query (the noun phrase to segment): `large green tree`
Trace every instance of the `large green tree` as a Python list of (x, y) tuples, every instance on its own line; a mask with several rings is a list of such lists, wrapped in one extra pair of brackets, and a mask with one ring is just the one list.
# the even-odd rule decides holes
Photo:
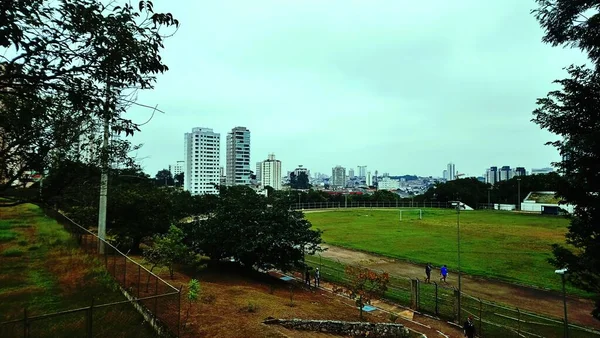
[(81, 135), (97, 131), (98, 124), (107, 119), (113, 132), (131, 134), (138, 129), (138, 125), (123, 117), (123, 113), (134, 100), (135, 89), (151, 89), (156, 81), (156, 75), (168, 69), (159, 56), (165, 36), (160, 31), (166, 26), (178, 26), (177, 22), (171, 14), (155, 13), (151, 1), (140, 1), (137, 9), (125, 2), (120, 7), (114, 2), (107, 3), (97, 0), (21, 0), (0, 2), (0, 46), (6, 49), (0, 57), (0, 196), (27, 170), (44, 172), (55, 155), (80, 151), (76, 146)]
[(534, 112), (533, 121), (542, 128), (559, 135), (561, 139), (549, 142), (561, 152), (562, 160), (556, 164), (568, 183), (557, 192), (568, 202), (575, 205), (575, 212), (565, 239), (575, 250), (560, 246), (555, 246), (553, 263), (558, 267), (569, 267), (568, 277), (574, 284), (597, 294), (596, 308), (592, 314), (600, 320), (600, 126), (600, 40), (597, 35), (600, 30), (600, 0), (538, 0), (539, 8), (534, 12), (545, 32), (544, 41), (555, 46), (570, 46), (578, 48), (587, 53), (594, 67), (572, 66), (568, 68), (569, 78), (555, 81), (561, 88), (551, 92), (544, 98), (538, 99), (538, 107)]
[(236, 186), (232, 187), (222, 187), (216, 209), (205, 217), (187, 225), (185, 229), (189, 246), (197, 252), (208, 256), (213, 260), (232, 258), (247, 267), (274, 268), (288, 270), (295, 266), (301, 266), (305, 254), (311, 254), (319, 250), (321, 241), (321, 231), (311, 229), (311, 224), (306, 220), (301, 212), (290, 210), (288, 201), (282, 200), (274, 200), (272, 204), (268, 203), (267, 198), (258, 194), (250, 188), (245, 186)]

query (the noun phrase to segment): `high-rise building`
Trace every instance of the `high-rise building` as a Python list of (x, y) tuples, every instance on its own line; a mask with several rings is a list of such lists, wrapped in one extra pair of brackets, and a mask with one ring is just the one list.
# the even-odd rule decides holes
[(173, 165), (169, 165), (169, 170), (173, 176), (177, 175), (181, 173), (185, 172), (185, 161), (181, 160), (183, 161), (175, 161), (177, 162)]
[(227, 134), (226, 165), (226, 183), (228, 186), (239, 185), (249, 185), (251, 176), (250, 161), (250, 130), (244, 127), (235, 127)]
[(194, 195), (203, 194), (219, 194), (216, 185), (220, 185), (220, 134), (215, 132), (209, 128), (198, 127), (192, 129), (192, 133), (185, 133), (184, 140), (185, 163), (184, 170), (184, 188)]
[(448, 172), (447, 170), (443, 170), (443, 179), (448, 180)]
[(515, 176), (526, 176), (527, 174), (527, 173), (524, 167), (516, 167), (514, 173), (515, 171)]
[(455, 164), (451, 163), (448, 163), (447, 168), (447, 180), (454, 180), (456, 177)]
[(255, 170), (256, 179), (258, 182), (262, 182), (262, 162), (257, 162), (256, 165), (256, 172)]
[(503, 166), (500, 170), (499, 172), (498, 181), (507, 181), (514, 177), (513, 170), (509, 167), (511, 166)]
[(378, 184), (378, 170), (375, 170), (373, 180), (373, 184), (376, 188)]
[(365, 178), (366, 176), (366, 170), (367, 166), (358, 166), (358, 177), (361, 178)]
[(268, 159), (262, 162), (261, 163), (261, 168), (262, 182), (263, 186), (269, 186), (276, 190), (281, 190), (282, 175), (281, 172), (281, 162), (275, 159), (275, 154), (269, 154)]
[(299, 165), (294, 171), (294, 175), (297, 177), (301, 174), (299, 173), (304, 173), (308, 176), (306, 177), (310, 177), (310, 172), (307, 168), (303, 168), (303, 165)]
[(495, 166), (493, 166), (486, 170), (485, 179), (486, 177), (486, 183), (488, 183), (492, 185), (495, 185), (498, 181), (498, 168)]
[(366, 185), (370, 187), (371, 186), (373, 186), (373, 182), (371, 173), (369, 170), (366, 174)]
[(349, 180), (350, 179), (354, 179), (354, 169), (350, 168), (348, 171)]
[(330, 181), (330, 185), (335, 188), (344, 188), (346, 185), (346, 169), (343, 167), (339, 165), (333, 168), (332, 169), (332, 177)]
[(545, 167), (547, 168), (533, 168), (531, 169), (531, 173), (532, 175), (541, 174), (547, 174), (555, 171), (554, 170), (554, 169), (550, 167)]

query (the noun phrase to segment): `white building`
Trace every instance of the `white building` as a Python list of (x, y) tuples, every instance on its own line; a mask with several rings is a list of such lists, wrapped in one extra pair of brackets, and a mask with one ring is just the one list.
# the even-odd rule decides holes
[(396, 190), (400, 188), (400, 183), (398, 180), (392, 179), (388, 176), (384, 176), (381, 180), (378, 181), (378, 190)]
[(262, 176), (262, 186), (269, 186), (276, 190), (281, 190), (282, 175), (281, 170), (281, 162), (275, 159), (275, 154), (269, 154), (268, 159), (262, 162), (260, 171)]
[(373, 181), (372, 176), (370, 171), (369, 170), (366, 174), (366, 185), (369, 186), (373, 186)]
[(294, 173), (296, 177), (298, 177), (300, 173), (304, 173), (308, 176), (306, 177), (310, 177), (310, 172), (307, 168), (303, 168), (303, 165), (299, 165), (299, 167), (294, 170)]
[(226, 162), (226, 182), (227, 186), (240, 185), (249, 185), (251, 172), (250, 165), (250, 130), (244, 127), (235, 127), (227, 135)]
[(256, 162), (256, 169), (255, 173), (256, 179), (258, 182), (262, 182), (262, 162)]
[(338, 165), (338, 166), (332, 168), (332, 176), (330, 181), (330, 185), (335, 188), (344, 188), (346, 185), (347, 180), (346, 175), (346, 170), (345, 168)]
[(169, 170), (173, 176), (177, 175), (183, 172), (185, 172), (185, 161), (181, 160), (182, 161), (175, 161), (177, 162), (173, 165), (169, 165)]
[(185, 164), (184, 169), (184, 188), (194, 195), (203, 194), (218, 194), (219, 192), (216, 186), (220, 184), (220, 134), (215, 132), (209, 128), (198, 127), (192, 129), (192, 133), (186, 133), (184, 139)]
[(366, 170), (367, 166), (358, 166), (358, 177), (361, 178), (365, 178), (366, 176)]
[(350, 179), (354, 179), (354, 171), (351, 167), (348, 171), (348, 175)]
[(448, 163), (447, 168), (447, 180), (454, 180), (456, 177), (455, 164), (451, 163)]

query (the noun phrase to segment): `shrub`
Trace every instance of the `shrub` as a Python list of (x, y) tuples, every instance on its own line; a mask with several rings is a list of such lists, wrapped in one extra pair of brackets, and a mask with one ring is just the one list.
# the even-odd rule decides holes
[(258, 311), (258, 307), (257, 304), (251, 301), (249, 301), (246, 307), (246, 311), (250, 313), (254, 313)]
[(19, 257), (23, 255), (24, 251), (20, 248), (16, 248), (12, 247), (14, 248), (9, 248), (3, 251), (2, 254), (3, 256), (8, 257)]

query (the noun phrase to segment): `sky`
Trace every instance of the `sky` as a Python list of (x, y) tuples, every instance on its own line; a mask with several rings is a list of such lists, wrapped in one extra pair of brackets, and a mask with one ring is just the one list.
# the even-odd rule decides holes
[[(314, 172), (330, 173), (336, 164), (356, 170), (357, 165), (366, 165), (368, 171), (398, 175), (441, 176), (448, 162), (455, 163), (457, 171), (468, 176), (481, 176), (489, 166), (522, 166), (527, 169), (545, 167), (559, 159), (558, 151), (544, 143), (558, 138), (530, 122), (536, 99), (557, 88), (553, 80), (566, 77), (565, 66), (587, 62), (579, 51), (546, 45), (541, 42), (543, 31), (530, 11), (537, 6), (533, 0), (483, 1), (479, 0), (435, 1), (381, 0), (302, 0), (176, 1), (154, 0), (155, 10), (172, 13), (182, 23), (178, 33), (166, 40), (162, 57), (171, 70), (159, 76), (155, 89), (140, 93), (138, 102), (160, 108), (166, 114), (157, 114), (131, 140), (143, 146), (136, 154), (146, 172), (152, 175), (178, 160), (184, 160), (183, 135), (194, 127), (210, 127), (222, 134), (221, 166), (225, 165), (225, 136), (233, 127), (244, 126), (251, 130), (251, 167), (272, 153), (281, 161), (283, 173), (302, 165)], [(136, 122), (146, 122), (152, 113), (147, 109), (132, 107), (127, 114)]]

